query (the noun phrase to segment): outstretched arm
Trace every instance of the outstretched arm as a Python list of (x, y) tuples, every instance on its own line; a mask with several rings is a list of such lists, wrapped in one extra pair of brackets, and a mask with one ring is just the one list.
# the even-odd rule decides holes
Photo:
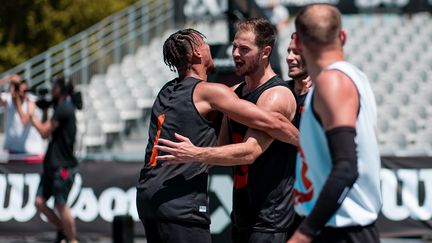
[[(275, 139), (298, 146), (298, 130), (290, 121), (286, 116), (278, 112), (266, 112), (250, 102), (241, 99), (230, 89), (226, 85), (204, 82), (197, 85), (194, 95), (194, 101), (196, 106), (204, 106), (208, 105), (209, 109), (221, 111), (230, 118), (249, 127), (261, 130), (265, 132)], [(283, 98), (291, 100), (290, 106), (294, 102), (294, 108), (295, 106), (295, 100), (291, 92), (287, 89), (287, 92), (282, 92), (285, 97), (273, 97), (273, 99), (281, 99)], [(285, 90), (286, 88), (282, 87), (278, 87)]]
[(226, 166), (230, 166), (246, 164), (251, 164), (266, 150), (273, 140), (273, 139), (263, 132), (256, 130), (252, 130), (243, 142), (217, 147), (198, 147), (192, 144), (190, 140), (186, 137), (176, 134), (174, 135), (179, 142), (174, 142), (164, 139), (159, 139), (159, 144), (154, 147), (163, 152), (170, 153), (167, 155), (156, 156), (156, 160), (164, 161), (163, 165), (191, 162), (199, 162), (213, 165)]

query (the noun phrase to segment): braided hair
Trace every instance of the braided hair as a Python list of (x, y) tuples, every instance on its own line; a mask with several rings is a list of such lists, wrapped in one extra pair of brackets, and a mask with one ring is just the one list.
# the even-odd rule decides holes
[(165, 64), (169, 67), (171, 71), (175, 72), (176, 70), (180, 72), (184, 71), (189, 67), (191, 59), (191, 55), (193, 51), (196, 47), (200, 45), (198, 38), (204, 39), (205, 37), (203, 34), (196, 30), (190, 28), (186, 29), (180, 30), (170, 35), (165, 42), (163, 46), (163, 55)]

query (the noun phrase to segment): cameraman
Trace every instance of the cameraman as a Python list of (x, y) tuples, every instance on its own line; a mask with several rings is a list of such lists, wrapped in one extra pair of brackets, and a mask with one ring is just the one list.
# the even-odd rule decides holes
[[(53, 79), (53, 86), (51, 91), (53, 100), (52, 104), (54, 109), (53, 118), (41, 121), (35, 116), (30, 117), (31, 122), (45, 140), (51, 136), (45, 156), (43, 166), (43, 172), (36, 196), (35, 204), (38, 210), (48, 218), (49, 222), (56, 226), (57, 230), (57, 237), (56, 242), (60, 242), (64, 239), (71, 243), (76, 242), (76, 236), (75, 223), (69, 207), (67, 204), (67, 198), (72, 186), (75, 175), (78, 171), (78, 163), (73, 154), (76, 131), (76, 123), (75, 110), (78, 103), (74, 99), (74, 86), (72, 82), (68, 81), (63, 77), (58, 77)], [(58, 214), (55, 213), (54, 209), (49, 208), (46, 203), (51, 196), (54, 196), (54, 207)], [(46, 119), (47, 109), (44, 109), (44, 116)]]
[(8, 161), (11, 162), (23, 162), (40, 163), (43, 161), (44, 145), (43, 141), (40, 135), (30, 122), (30, 114), (35, 114), (33, 115), (41, 117), (41, 111), (36, 108), (34, 96), (27, 94), (28, 85), (21, 77), (15, 74), (12, 74), (0, 80), (0, 85), (7, 83), (9, 83), (9, 92), (5, 92), (0, 95), (0, 105), (5, 107), (6, 113), (6, 120), (4, 148), (9, 152)]

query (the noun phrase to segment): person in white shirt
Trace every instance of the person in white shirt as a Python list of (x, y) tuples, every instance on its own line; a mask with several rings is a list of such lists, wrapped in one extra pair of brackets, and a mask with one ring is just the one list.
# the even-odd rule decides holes
[(0, 105), (5, 107), (5, 117), (6, 115), (4, 149), (8, 151), (8, 162), (18, 162), (41, 163), (43, 160), (43, 156), (45, 148), (42, 138), (35, 128), (30, 122), (30, 114), (34, 114), (39, 117), (43, 116), (41, 112), (35, 105), (35, 97), (27, 93), (28, 84), (17, 75), (13, 74), (6, 77), (0, 80), (0, 84), (9, 83), (9, 92), (3, 92), (0, 96)]

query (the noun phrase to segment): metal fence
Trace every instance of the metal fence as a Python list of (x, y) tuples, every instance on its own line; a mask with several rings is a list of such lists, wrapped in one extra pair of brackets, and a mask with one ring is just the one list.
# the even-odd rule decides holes
[(69, 76), (79, 84), (83, 84), (88, 83), (92, 75), (98, 73), (104, 73), (109, 64), (114, 63), (119, 63), (123, 56), (135, 52), (139, 46), (148, 44), (153, 36), (159, 36), (166, 30), (174, 26), (174, 2), (171, 0), (141, 0), (135, 4), (117, 13), (106, 18), (98, 23), (40, 54), (17, 66), (1, 74), (0, 77), (13, 73), (19, 74), (27, 80), (30, 85), (39, 83), (50, 79), (52, 76), (63, 73)]

